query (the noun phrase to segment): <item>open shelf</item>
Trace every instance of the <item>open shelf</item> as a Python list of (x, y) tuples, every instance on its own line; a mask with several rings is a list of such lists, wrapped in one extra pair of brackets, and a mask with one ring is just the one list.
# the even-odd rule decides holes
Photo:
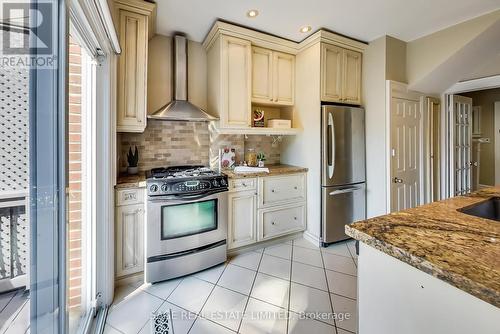
[(283, 129), (277, 128), (259, 127), (237, 128), (226, 128), (222, 129), (216, 127), (215, 129), (218, 133), (223, 134), (236, 134), (259, 135), (281, 136), (286, 135), (295, 135), (301, 132), (303, 130), (294, 128)]

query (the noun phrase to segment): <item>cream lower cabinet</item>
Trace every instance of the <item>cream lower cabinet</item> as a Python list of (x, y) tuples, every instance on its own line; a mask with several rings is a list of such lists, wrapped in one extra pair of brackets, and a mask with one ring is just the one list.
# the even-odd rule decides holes
[(353, 104), (361, 104), (361, 75), (362, 53), (355, 51), (346, 49), (333, 45), (322, 43), (321, 46), (321, 100), (329, 102), (339, 102)]
[(144, 267), (144, 222), (145, 216), (144, 189), (136, 188), (132, 189), (121, 189), (116, 191), (115, 228), (115, 254), (116, 262), (115, 273), (116, 277), (120, 277), (140, 272), (142, 272)]
[(229, 202), (228, 223), (228, 249), (233, 249), (293, 233), (303, 231), (306, 226), (306, 194), (305, 173), (276, 176), (238, 179), (230, 179), (228, 198)]
[(230, 249), (248, 245), (257, 242), (256, 219), (257, 196), (255, 190), (243, 190), (245, 191), (230, 192), (228, 195), (228, 206), (229, 210), (228, 223), (228, 248)]

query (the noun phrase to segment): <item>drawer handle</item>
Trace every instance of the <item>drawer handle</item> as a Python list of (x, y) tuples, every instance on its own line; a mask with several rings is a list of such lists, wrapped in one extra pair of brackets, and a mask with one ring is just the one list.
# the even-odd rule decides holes
[(247, 187), (246, 183), (242, 183), (243, 188), (244, 187)]

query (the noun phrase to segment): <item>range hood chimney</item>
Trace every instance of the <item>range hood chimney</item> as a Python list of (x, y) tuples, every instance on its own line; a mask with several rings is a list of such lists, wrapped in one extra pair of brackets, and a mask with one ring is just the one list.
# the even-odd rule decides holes
[(210, 121), (217, 120), (218, 118), (211, 116), (203, 110), (190, 103), (187, 98), (188, 92), (187, 77), (187, 41), (185, 37), (181, 35), (175, 35), (173, 42), (173, 73), (174, 79), (173, 100), (152, 114), (148, 115), (148, 118), (172, 121)]

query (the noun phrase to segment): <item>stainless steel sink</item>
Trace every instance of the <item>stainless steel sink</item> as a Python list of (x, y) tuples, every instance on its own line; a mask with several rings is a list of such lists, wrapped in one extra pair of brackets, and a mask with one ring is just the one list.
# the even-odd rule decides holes
[(500, 197), (494, 197), (480, 203), (458, 210), (464, 213), (470, 215), (491, 220), (500, 221)]

